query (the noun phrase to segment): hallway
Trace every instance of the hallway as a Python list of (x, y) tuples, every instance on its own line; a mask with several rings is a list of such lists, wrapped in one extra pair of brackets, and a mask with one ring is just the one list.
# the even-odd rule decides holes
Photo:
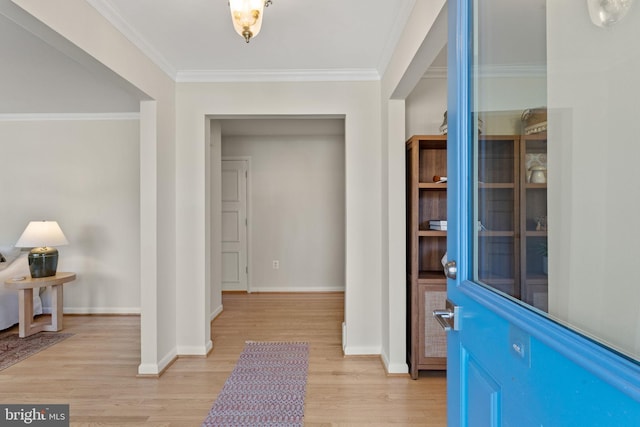
[(356, 425), (379, 426), (399, 425), (404, 426), (446, 426), (446, 378), (443, 372), (422, 372), (418, 381), (411, 380), (409, 375), (386, 375), (379, 356), (357, 356), (343, 357), (341, 347), (341, 328), (344, 310), (342, 293), (255, 294), (225, 293), (223, 297), (224, 312), (212, 323), (212, 336), (214, 348), (208, 359), (233, 366), (246, 340), (267, 341), (306, 341), (310, 343), (310, 362), (305, 407), (305, 426), (334, 426)]

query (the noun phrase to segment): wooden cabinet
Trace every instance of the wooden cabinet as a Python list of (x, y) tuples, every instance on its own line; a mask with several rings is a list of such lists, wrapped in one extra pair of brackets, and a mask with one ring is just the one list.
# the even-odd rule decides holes
[(516, 298), (520, 297), (519, 278), (519, 218), (518, 214), (519, 208), (519, 136), (488, 136), (480, 135), (478, 142), (478, 183), (477, 187), (478, 231), (478, 275), (480, 281)]
[[(532, 166), (546, 167), (546, 133), (531, 135), (479, 135), (477, 149), (478, 175), (476, 205), (477, 213), (478, 277), (481, 282), (546, 312), (548, 283), (545, 264), (547, 241), (547, 184), (539, 179), (533, 180), (530, 175)], [(435, 182), (434, 176), (447, 176), (447, 135), (426, 136), (412, 136), (407, 143), (407, 359), (412, 377), (416, 379), (419, 370), (446, 369), (446, 335), (432, 316), (432, 311), (446, 306), (446, 283), (441, 260), (446, 251), (447, 230), (432, 230), (428, 221), (447, 220), (447, 183)]]
[[(546, 133), (530, 135), (480, 136), (478, 142), (478, 219), (480, 223), (478, 232), (479, 274), (480, 281), (542, 310), (547, 311), (547, 292), (548, 282), (545, 264), (547, 241)], [(532, 179), (532, 168), (537, 170), (538, 179)]]
[[(520, 210), (521, 256), (521, 300), (543, 311), (548, 311), (547, 242), (547, 184), (546, 180), (547, 150), (547, 133), (520, 136), (520, 145), (521, 149), (520, 160), (521, 165), (520, 172)], [(538, 177), (532, 176), (538, 172)], [(532, 169), (538, 169), (533, 173)]]
[(414, 136), (406, 143), (407, 153), (407, 289), (407, 360), (412, 378), (417, 378), (419, 370), (434, 369), (446, 369), (446, 333), (432, 316), (433, 310), (445, 307), (446, 299), (446, 282), (441, 261), (446, 251), (446, 230), (436, 230), (430, 229), (429, 221), (441, 220), (446, 221), (447, 215), (447, 182), (434, 182), (434, 177), (447, 177), (447, 135), (435, 136)]

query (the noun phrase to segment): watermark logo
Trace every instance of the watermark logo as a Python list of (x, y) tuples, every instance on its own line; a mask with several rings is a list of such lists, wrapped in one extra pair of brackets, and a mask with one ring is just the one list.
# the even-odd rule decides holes
[(26, 426), (47, 427), (69, 427), (69, 404), (34, 405), (26, 404), (16, 404), (4, 405), (0, 404), (0, 427)]

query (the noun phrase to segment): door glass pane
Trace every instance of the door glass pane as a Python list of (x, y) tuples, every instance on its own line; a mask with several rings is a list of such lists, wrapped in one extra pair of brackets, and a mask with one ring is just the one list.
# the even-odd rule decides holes
[(636, 360), (640, 359), (640, 282), (632, 277), (640, 237), (640, 224), (636, 214), (640, 209), (640, 180), (636, 171), (640, 156), (640, 121), (635, 116), (640, 113), (640, 7), (629, 0), (475, 0), (474, 5), (473, 100), (475, 184), (474, 280), (539, 313), (593, 338)]

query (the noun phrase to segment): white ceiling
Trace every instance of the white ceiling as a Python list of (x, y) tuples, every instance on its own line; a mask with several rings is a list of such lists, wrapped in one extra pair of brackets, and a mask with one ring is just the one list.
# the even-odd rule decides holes
[(333, 72), (342, 77), (377, 79), (384, 71), (414, 4), (416, 0), (273, 0), (272, 5), (265, 9), (261, 33), (248, 43), (234, 31), (227, 0), (86, 0), (93, 6), (170, 75), (179, 81), (192, 80), (240, 80), (244, 78), (281, 79), (293, 76), (297, 79), (312, 79), (321, 75), (324, 80)]
[[(197, 81), (357, 80), (377, 80), (384, 72), (416, 0), (276, 0), (265, 10), (262, 31), (248, 44), (233, 30), (227, 0), (86, 0), (170, 76), (177, 81)], [(43, 38), (42, 32), (52, 31), (8, 0), (0, 0), (0, 55), (3, 65), (0, 70), (0, 113), (74, 113), (137, 112), (140, 95), (99, 64), (87, 64), (90, 60), (85, 53), (68, 54), (76, 47), (64, 46), (66, 39), (51, 43), (51, 34)], [(493, 48), (489, 63), (504, 64), (503, 58), (515, 59), (521, 66), (544, 60), (544, 0), (520, 0), (516, 9), (513, 0), (492, 0), (493, 10), (513, 15), (506, 19), (497, 18), (488, 26), (491, 30), (485, 39)], [(432, 65), (446, 66), (446, 57), (443, 52)]]
[[(311, 79), (379, 79), (385, 70), (416, 0), (273, 0), (273, 4), (265, 10), (261, 33), (247, 44), (233, 29), (227, 0), (86, 0), (170, 75), (178, 81), (298, 80)], [(491, 66), (528, 67), (545, 63), (545, 28), (546, 0), (491, 0), (484, 3), (480, 11), (482, 62)]]
[[(261, 32), (248, 44), (233, 30), (227, 0), (86, 0), (170, 76), (179, 81), (197, 81), (378, 79), (384, 71), (411, 10), (416, 0), (275, 0), (266, 10)], [(3, 65), (0, 70), (0, 116), (16, 114), (138, 112), (140, 95), (95, 64), (86, 65), (93, 59), (83, 59), (81, 53), (69, 54), (74, 47), (8, 0), (0, 0), (0, 55)]]

